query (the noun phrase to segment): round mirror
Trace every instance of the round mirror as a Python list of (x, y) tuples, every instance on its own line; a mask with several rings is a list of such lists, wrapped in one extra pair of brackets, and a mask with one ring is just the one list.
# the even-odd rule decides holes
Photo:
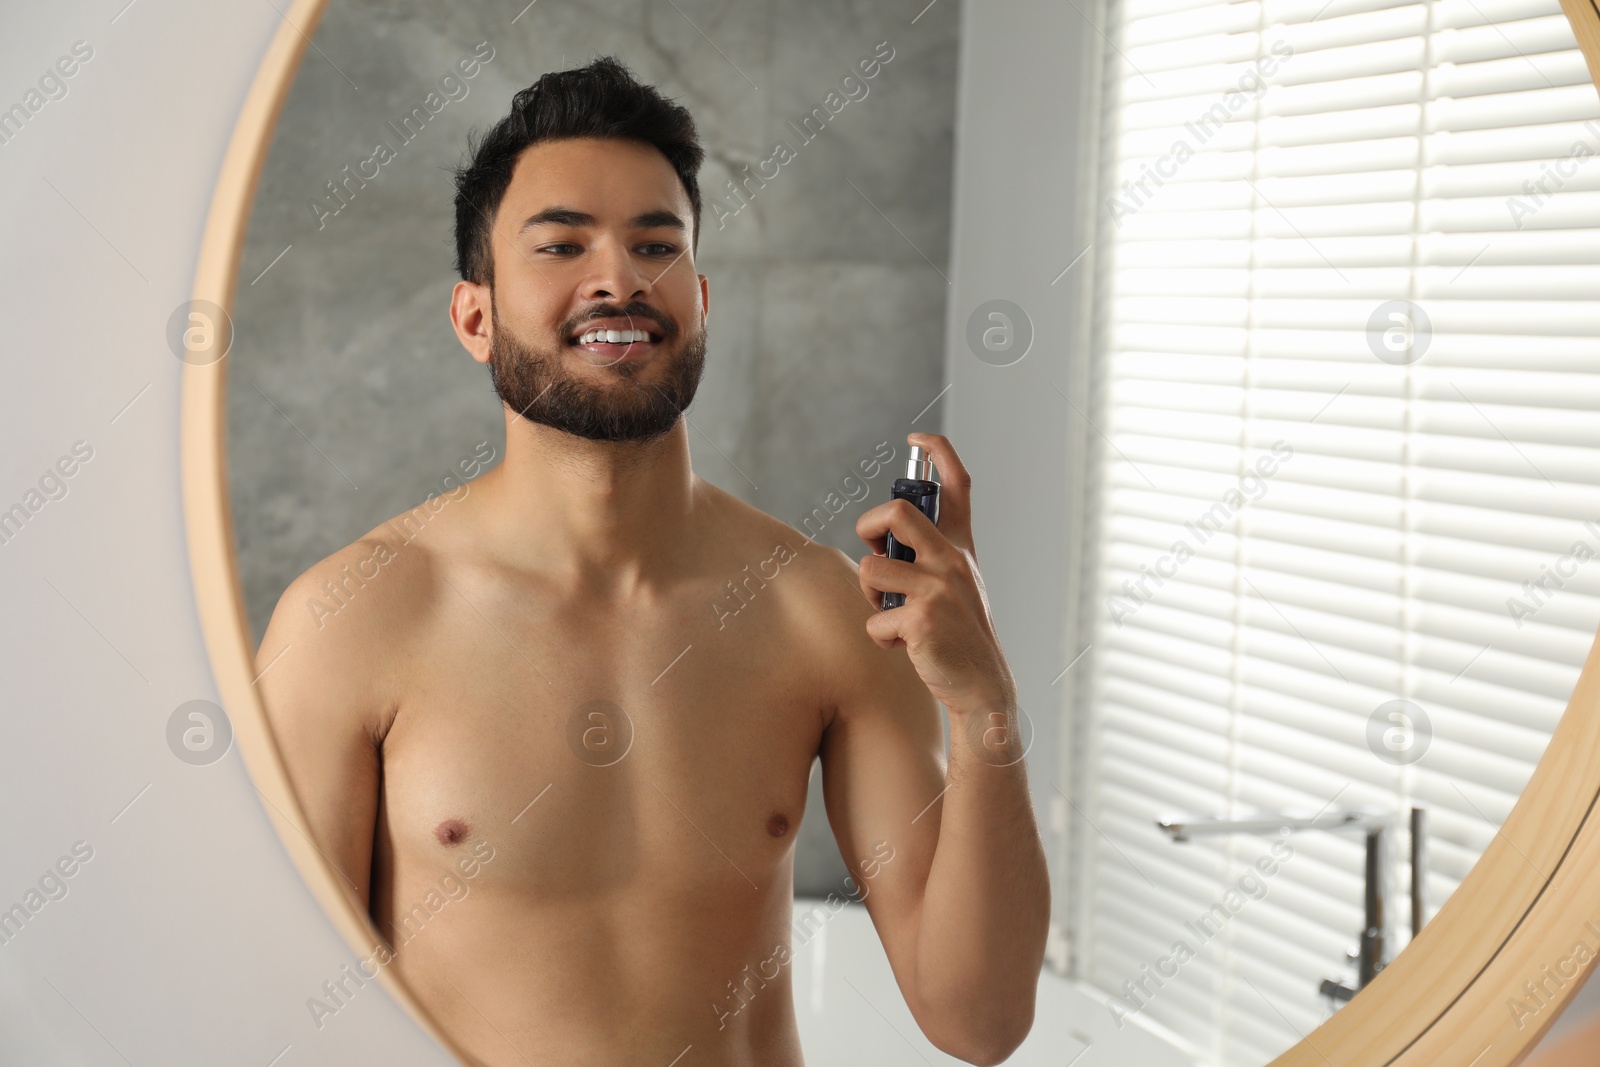
[(216, 329), (186, 341), (186, 492), (201, 610), (236, 736), (288, 850), (353, 949), (350, 968), (306, 1004), (309, 1026), (332, 1025), (354, 989), (378, 981), (465, 1063), (606, 1056), (678, 1062), (962, 1061), (1179, 1063), (1514, 1063), (1572, 999), (1600, 946), (1584, 897), (1594, 892), (1600, 564), (1593, 285), (1600, 242), (1600, 103), (1592, 80), (1600, 15), (1545, 3), (1106, 5), (1067, 10), (1030, 30), (1028, 12), (997, 3), (820, 17), (778, 7), (453, 8), (302, 0), (267, 54), (217, 188), (196, 293)]

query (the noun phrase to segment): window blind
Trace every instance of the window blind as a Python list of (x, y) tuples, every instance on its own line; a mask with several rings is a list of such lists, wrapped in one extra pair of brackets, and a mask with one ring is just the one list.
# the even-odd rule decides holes
[(1092, 653), (1071, 677), (1079, 732), (1074, 804), (1088, 824), (1072, 845), (1083, 881), (1072, 928), (1075, 972), (1110, 993), (1112, 1014), (1155, 1022), (1208, 1062), (1259, 1067), (1326, 1018), (1321, 979), (1355, 980), (1345, 956), (1362, 927), (1363, 840), (1356, 833), (1226, 834), (1175, 845), (1154, 822), (1173, 812), (1224, 817), (1376, 806), (1397, 815), (1391, 957), (1409, 938), (1405, 814), (1413, 802), (1430, 807), (1429, 912), (1453, 893), (1513, 805), (1561, 716), (1600, 619), (1600, 479), (1600, 121), (1600, 100), (1557, 0), (1112, 0), (1087, 12), (1104, 32), (1088, 415), (1093, 428), (1079, 612)]

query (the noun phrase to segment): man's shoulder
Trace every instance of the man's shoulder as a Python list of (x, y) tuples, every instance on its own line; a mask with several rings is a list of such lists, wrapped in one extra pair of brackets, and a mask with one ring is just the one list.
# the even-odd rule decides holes
[(831, 665), (830, 674), (837, 674), (849, 663), (867, 665), (875, 661), (880, 651), (865, 631), (865, 621), (877, 610), (860, 586), (858, 562), (844, 551), (814, 539), (792, 525), (729, 495), (728, 541), (733, 561), (723, 565), (734, 570), (747, 563), (750, 573), (764, 580), (759, 596), (772, 595), (782, 606), (782, 616), (798, 647), (809, 649)]
[(405, 619), (416, 617), (430, 583), (422, 579), (432, 564), (427, 546), (389, 520), (333, 551), (305, 569), (285, 588), (273, 617), (273, 627), (301, 637), (316, 635), (344, 654), (376, 641), (393, 641)]
[[(864, 696), (881, 693), (886, 685), (926, 698), (926, 692), (904, 649), (879, 646), (867, 632), (866, 622), (881, 609), (861, 587), (858, 560), (839, 549), (810, 538), (805, 533), (741, 501), (743, 531), (734, 536), (741, 553), (749, 559), (760, 553), (760, 574), (767, 582), (756, 596), (766, 596), (769, 589), (784, 606), (784, 632), (792, 638), (787, 652), (815, 658), (828, 706), (825, 725), (832, 725), (841, 706), (860, 706)], [(889, 706), (875, 697), (868, 700), (868, 707)]]
[(852, 560), (839, 550), (817, 541), (781, 520), (715, 486), (710, 486), (717, 506), (714, 521), (718, 527), (718, 551), (755, 563), (755, 557), (780, 563), (786, 571), (794, 570), (824, 576), (828, 573), (842, 574), (855, 566)]

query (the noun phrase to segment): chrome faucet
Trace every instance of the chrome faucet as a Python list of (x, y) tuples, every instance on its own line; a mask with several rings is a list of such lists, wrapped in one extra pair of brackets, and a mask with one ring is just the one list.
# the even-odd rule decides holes
[[(1184, 843), (1197, 836), (1237, 832), (1264, 833), (1288, 828), (1291, 832), (1306, 830), (1362, 830), (1366, 838), (1364, 921), (1359, 948), (1350, 955), (1358, 961), (1358, 980), (1354, 988), (1326, 978), (1321, 984), (1320, 993), (1347, 1002), (1387, 965), (1388, 893), (1391, 831), (1396, 819), (1393, 812), (1373, 809), (1337, 809), (1306, 816), (1290, 813), (1266, 814), (1247, 819), (1225, 820), (1208, 817), (1170, 817), (1156, 820), (1157, 826), (1171, 835), (1174, 843)], [(1426, 807), (1414, 804), (1410, 810), (1411, 883), (1411, 922), (1413, 938), (1425, 924)]]

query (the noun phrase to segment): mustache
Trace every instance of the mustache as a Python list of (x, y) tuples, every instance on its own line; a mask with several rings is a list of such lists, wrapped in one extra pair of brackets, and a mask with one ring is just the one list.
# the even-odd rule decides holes
[(662, 313), (649, 305), (636, 304), (625, 308), (609, 305), (598, 305), (586, 314), (579, 317), (563, 329), (561, 336), (564, 340), (580, 329), (585, 323), (599, 319), (624, 317), (637, 320), (642, 319), (650, 321), (659, 327), (665, 341), (675, 337), (677, 330), (674, 324)]

